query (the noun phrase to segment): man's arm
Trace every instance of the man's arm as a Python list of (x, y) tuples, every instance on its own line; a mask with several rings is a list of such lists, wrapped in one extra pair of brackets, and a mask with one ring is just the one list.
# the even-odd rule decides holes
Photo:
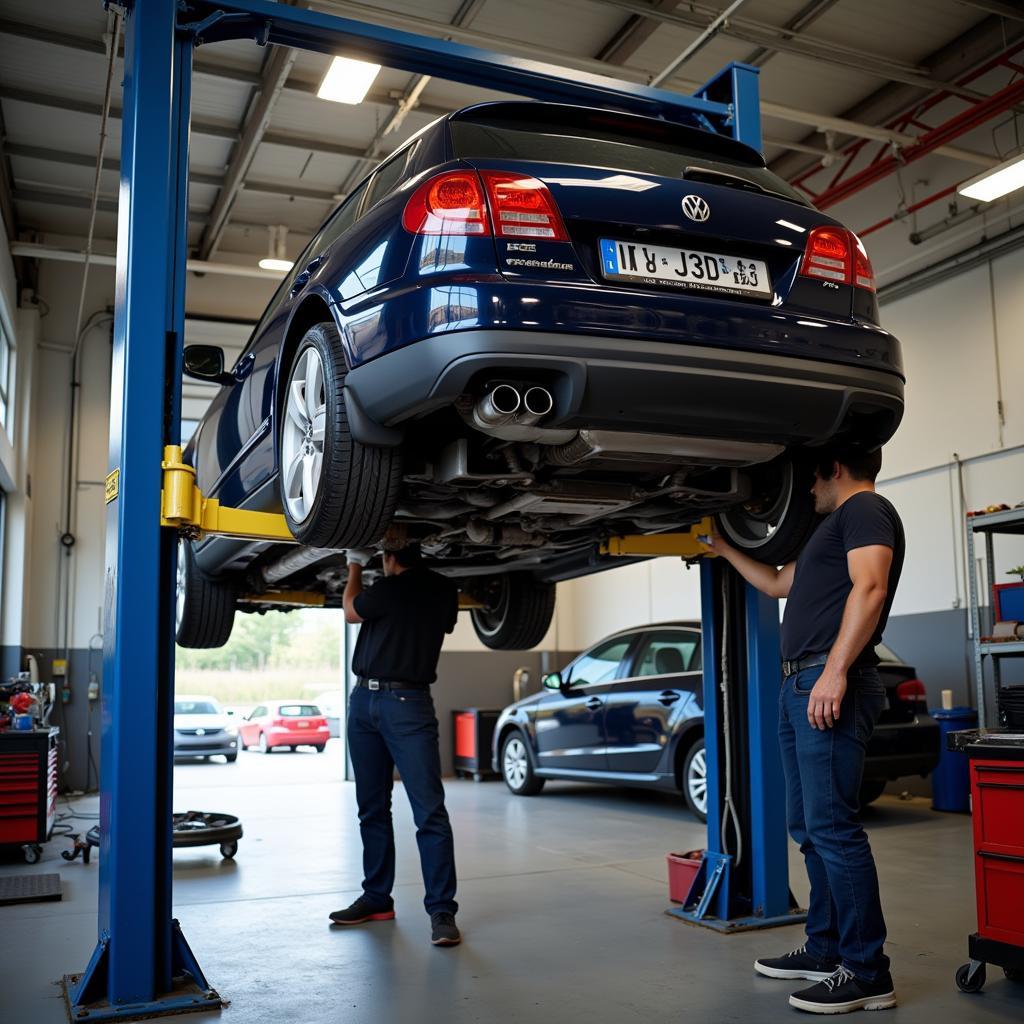
[(852, 588), (847, 598), (837, 639), (833, 644), (825, 667), (809, 696), (807, 716), (811, 725), (822, 730), (832, 727), (839, 716), (841, 703), (847, 689), (847, 671), (869, 642), (875, 630), (887, 596), (889, 571), (894, 551), (888, 546), (875, 544), (850, 550), (846, 556)]
[(362, 576), (363, 566), (357, 563), (350, 563), (348, 567), (348, 575), (343, 596), (343, 604), (346, 622), (350, 624), (356, 624), (364, 621), (355, 610), (354, 604), (356, 597), (363, 593), (363, 587)]
[(705, 547), (722, 557), (732, 565), (748, 583), (767, 596), (774, 598), (787, 598), (792, 586), (795, 568), (795, 562), (788, 563), (780, 569), (757, 561), (734, 547), (716, 533)]

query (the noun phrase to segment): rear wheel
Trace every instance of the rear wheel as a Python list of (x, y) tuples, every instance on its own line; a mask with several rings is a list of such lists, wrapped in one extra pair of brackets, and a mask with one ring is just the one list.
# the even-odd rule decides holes
[(471, 616), (476, 635), (486, 647), (496, 650), (519, 650), (532, 648), (542, 641), (551, 623), (555, 602), (555, 585), (536, 581), (529, 574), (518, 572), (488, 577), (475, 587), (473, 594), (485, 607), (472, 609)]
[(261, 730), (258, 741), (258, 748), (261, 753), (265, 754), (269, 754), (273, 749), (267, 742), (266, 734)]
[(684, 759), (681, 774), (681, 787), (687, 806), (698, 819), (704, 823), (707, 819), (707, 763), (704, 738), (701, 737), (690, 747)]
[(720, 514), (718, 520), (719, 529), (731, 544), (759, 561), (770, 565), (782, 565), (795, 559), (814, 531), (820, 520), (814, 509), (814, 500), (810, 490), (814, 477), (807, 465), (788, 458), (783, 461), (776, 461), (754, 471), (754, 496), (742, 505)]
[(326, 745), (320, 744), (315, 746), (315, 751), (318, 753), (322, 753), (326, 750)]
[(197, 565), (191, 541), (181, 538), (178, 547), (176, 586), (176, 640), (178, 645), (187, 648), (221, 648), (231, 636), (236, 606), (236, 596), (232, 588), (204, 575)]
[(311, 327), (300, 342), (287, 379), (280, 418), (279, 453), (281, 499), (289, 529), (299, 542), (312, 547), (337, 548), (365, 546), (381, 539), (393, 516), (401, 478), (400, 449), (371, 447), (357, 442), (351, 435), (345, 402), (346, 363), (340, 335), (332, 322), (324, 322)]
[(510, 791), (517, 795), (529, 796), (538, 794), (543, 788), (545, 780), (537, 777), (535, 773), (525, 739), (519, 731), (513, 731), (507, 736), (502, 745), (501, 760), (502, 775)]

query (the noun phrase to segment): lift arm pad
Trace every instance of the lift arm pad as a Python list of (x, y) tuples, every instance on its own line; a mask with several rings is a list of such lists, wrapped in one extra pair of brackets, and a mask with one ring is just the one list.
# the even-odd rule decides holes
[(612, 556), (637, 557), (678, 557), (689, 560), (705, 557), (716, 557), (697, 540), (697, 536), (710, 536), (714, 531), (713, 517), (706, 517), (686, 532), (673, 533), (630, 535), (609, 538), (601, 543), (600, 550), (601, 554)]
[(195, 468), (183, 462), (181, 446), (169, 445), (164, 448), (164, 459), (162, 463), (163, 481), (161, 496), (161, 525), (174, 528), (196, 538), (212, 535), (290, 543), (297, 543), (290, 531), (283, 514), (265, 513), (221, 506), (219, 500), (204, 497), (195, 482)]

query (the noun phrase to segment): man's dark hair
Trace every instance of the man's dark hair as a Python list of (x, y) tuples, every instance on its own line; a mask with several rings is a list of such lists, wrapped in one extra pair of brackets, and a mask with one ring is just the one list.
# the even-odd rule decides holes
[(851, 445), (830, 445), (820, 450), (817, 456), (817, 473), (825, 481), (833, 476), (833, 467), (836, 462), (845, 467), (853, 480), (875, 482), (882, 466), (882, 448), (869, 451), (864, 448)]
[(402, 568), (410, 568), (419, 565), (422, 561), (422, 553), (419, 545), (412, 544), (396, 550), (385, 552), (392, 556)]

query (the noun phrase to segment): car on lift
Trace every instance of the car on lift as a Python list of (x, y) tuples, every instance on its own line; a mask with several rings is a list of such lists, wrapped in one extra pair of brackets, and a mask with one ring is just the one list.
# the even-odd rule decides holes
[(190, 758), (204, 758), (223, 755), (228, 763), (236, 762), (238, 754), (238, 734), (235, 721), (219, 704), (213, 697), (198, 695), (176, 695), (174, 701), (173, 725), (174, 731), (174, 743), (173, 750), (175, 759)]
[[(567, 667), (544, 678), (544, 689), (505, 708), (495, 726), (492, 743), (493, 769), (501, 774), (512, 794), (527, 796), (539, 794), (548, 779), (609, 783), (681, 792), (689, 809), (703, 822), (707, 817), (707, 768), (704, 742), (701, 625), (691, 620), (631, 629), (607, 637), (572, 661)], [(914, 774), (927, 776), (939, 762), (940, 740), (938, 723), (928, 714), (925, 690), (915, 671), (883, 645), (878, 645), (879, 671), (887, 695), (886, 704), (868, 747), (860, 798), (862, 807), (879, 798), (888, 780)]]
[(298, 594), (339, 607), (346, 575), (344, 547), (418, 542), (431, 565), (460, 583), (481, 642), (494, 649), (530, 648), (542, 639), (553, 614), (555, 583), (623, 563), (598, 554), (602, 538), (680, 530), (713, 513), (732, 542), (767, 563), (791, 559), (815, 526), (806, 449), (838, 438), (876, 448), (891, 437), (902, 417), (904, 384), (899, 341), (880, 327), (871, 264), (859, 238), (770, 171), (756, 150), (716, 133), (640, 115), (546, 102), (482, 103), (440, 118), (399, 148), (348, 195), (296, 260), (230, 371), (217, 347), (186, 347), (184, 373), (222, 386), (184, 452), (202, 492), (228, 506), (283, 513), (298, 546), (219, 537), (180, 546), (177, 639), (185, 647), (220, 646), (229, 637), (236, 607), (255, 612), (284, 605)]
[(312, 746), (319, 753), (323, 752), (330, 737), (330, 731), (327, 720), (319, 706), (306, 701), (290, 699), (265, 702), (255, 707), (238, 726), (239, 741), (243, 750), (254, 748), (266, 755), (279, 748), (294, 751), (300, 746)]

